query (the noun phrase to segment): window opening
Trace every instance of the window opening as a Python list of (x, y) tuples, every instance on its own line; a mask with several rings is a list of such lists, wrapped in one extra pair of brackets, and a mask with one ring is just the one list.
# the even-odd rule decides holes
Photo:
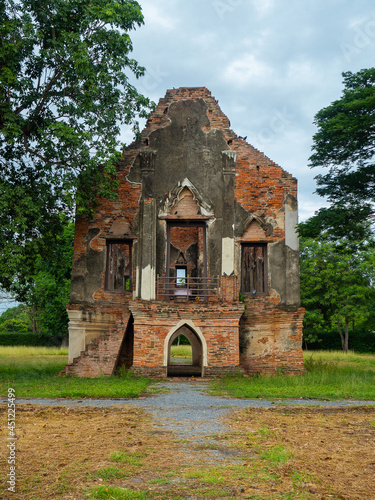
[(176, 266), (176, 286), (180, 288), (182, 287), (186, 287), (187, 285), (187, 267), (185, 266)]
[(244, 293), (248, 293), (254, 295), (264, 295), (268, 293), (267, 258), (267, 244), (242, 244), (242, 273), (241, 291)]
[(113, 291), (132, 291), (132, 245), (130, 241), (116, 240), (109, 241), (107, 243), (107, 255), (106, 278), (106, 289)]

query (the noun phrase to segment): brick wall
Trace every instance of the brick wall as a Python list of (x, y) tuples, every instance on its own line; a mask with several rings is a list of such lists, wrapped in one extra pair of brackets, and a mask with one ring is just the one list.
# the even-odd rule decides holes
[(198, 243), (198, 227), (171, 227), (171, 244), (184, 253), (192, 244)]
[(134, 317), (134, 357), (132, 371), (141, 375), (151, 374), (166, 375), (166, 365), (163, 368), (165, 339), (170, 332), (180, 324), (193, 324), (195, 328), (200, 330), (207, 344), (207, 365), (204, 369), (204, 374), (223, 373), (239, 369), (239, 319), (243, 311), (243, 305), (239, 303), (234, 305), (216, 302), (212, 303), (149, 301), (136, 300), (129, 305)]
[(90, 378), (99, 377), (104, 375), (108, 376), (114, 373), (119, 352), (131, 312), (117, 312), (116, 317), (116, 324), (109, 326), (108, 330), (99, 337), (88, 344), (85, 350), (81, 352), (80, 356), (74, 359), (72, 363), (67, 365), (59, 374), (64, 374), (75, 375), (79, 377), (86, 377)]
[(302, 326), (305, 309), (301, 308), (291, 312), (278, 309), (267, 303), (260, 297), (252, 297), (245, 300), (246, 307), (244, 315), (241, 319), (240, 335), (241, 339), (241, 364), (248, 373), (274, 373), (280, 370), (293, 373), (304, 371), (302, 347)]
[[(172, 102), (190, 99), (196, 101), (201, 99), (206, 103), (209, 125), (203, 127), (205, 132), (217, 129), (222, 130), (229, 149), (237, 152), (235, 184), (235, 199), (242, 207), (265, 225), (252, 222), (241, 236), (246, 240), (270, 240), (274, 243), (285, 239), (284, 214), (284, 203), (288, 195), (297, 196), (297, 181), (278, 165), (234, 133), (230, 128), (229, 120), (220, 109), (218, 103), (207, 89), (201, 87), (168, 90), (149, 119), (139, 141), (132, 144), (124, 151), (122, 160), (118, 165), (118, 195), (116, 199), (99, 199), (94, 220), (77, 218), (73, 262), (73, 272), (84, 280), (92, 272), (85, 260), (89, 252), (105, 257), (106, 239), (111, 236), (111, 230), (125, 228), (131, 238), (137, 236), (138, 214), (142, 191), (141, 182), (129, 182), (127, 177), (134, 162), (140, 152), (148, 148), (150, 134), (159, 128), (168, 126), (170, 122), (167, 111)], [(104, 266), (96, 288), (90, 291), (88, 296), (80, 301), (72, 302), (68, 307), (73, 310), (83, 308), (116, 314), (117, 320), (100, 338), (94, 340), (67, 371), (82, 376), (95, 376), (112, 373), (114, 368), (129, 315), (129, 303), (135, 319), (134, 358), (133, 371), (164, 376), (163, 359), (163, 343), (170, 330), (183, 318), (190, 318), (203, 333), (207, 343), (208, 364), (205, 373), (221, 373), (223, 368), (230, 370), (239, 365), (239, 322), (243, 305), (238, 303), (238, 288), (223, 276), (220, 300), (207, 304), (133, 301), (131, 293), (119, 293), (109, 292), (104, 289)], [(241, 337), (243, 344), (241, 363), (249, 373), (275, 371), (281, 366), (290, 371), (303, 370), (301, 342), (303, 309), (290, 312), (277, 308), (281, 298), (271, 289), (270, 294), (264, 297), (257, 297), (247, 301), (245, 315), (241, 321)], [(182, 191), (174, 206), (177, 217), (199, 218), (196, 201), (190, 193)], [(172, 244), (183, 251), (197, 241), (197, 228), (172, 230)], [(264, 226), (270, 222), (273, 234), (268, 234)], [(202, 243), (200, 234), (199, 243), (201, 248)]]

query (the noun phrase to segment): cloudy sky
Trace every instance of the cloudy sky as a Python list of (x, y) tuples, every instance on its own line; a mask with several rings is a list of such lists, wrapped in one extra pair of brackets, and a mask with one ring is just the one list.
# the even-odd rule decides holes
[[(324, 204), (324, 200), (313, 193), (315, 189), (314, 177), (319, 170), (307, 167), (314, 131), (313, 119), (316, 112), (341, 96), (342, 88), (342, 72), (358, 70), (374, 66), (375, 32), (375, 3), (371, 0), (140, 0), (146, 24), (131, 34), (134, 46), (133, 57), (147, 69), (147, 74), (136, 83), (139, 90), (157, 102), (169, 88), (184, 86), (204, 86), (209, 89), (231, 122), (231, 127), (238, 135), (247, 136), (247, 141), (295, 176), (299, 183), (299, 220), (305, 220)], [(130, 143), (131, 134), (124, 133), (123, 141)]]
[[(319, 171), (307, 167), (314, 131), (313, 120), (315, 113), (342, 95), (342, 71), (354, 71), (375, 66), (375, 5), (373, 0), (140, 0), (146, 24), (131, 34), (134, 46), (133, 57), (147, 69), (146, 76), (135, 83), (139, 90), (156, 102), (165, 95), (167, 89), (183, 86), (204, 86), (209, 89), (231, 122), (231, 127), (239, 136), (247, 136), (247, 141), (295, 176), (299, 183), (299, 220), (305, 220), (324, 204), (324, 200), (316, 195), (314, 177)], [(127, 143), (131, 142), (132, 132), (124, 130), (122, 140)], [(0, 312), (9, 306), (8, 302), (0, 300)]]

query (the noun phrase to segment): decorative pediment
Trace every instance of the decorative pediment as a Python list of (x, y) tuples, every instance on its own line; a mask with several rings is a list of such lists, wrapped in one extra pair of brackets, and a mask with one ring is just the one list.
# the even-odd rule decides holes
[(187, 263), (186, 259), (185, 258), (183, 253), (181, 252), (180, 252), (176, 261), (176, 265), (186, 265)]
[(188, 187), (184, 187), (180, 192), (178, 197), (171, 208), (170, 215), (173, 217), (181, 217), (185, 219), (194, 219), (202, 215), (201, 212), (200, 207), (192, 192)]
[(262, 220), (258, 217), (252, 215), (245, 226), (245, 230), (239, 239), (244, 242), (249, 241), (262, 241), (270, 238), (266, 227)]
[(187, 179), (178, 184), (175, 189), (166, 196), (164, 206), (164, 213), (159, 215), (160, 218), (173, 219), (189, 219), (187, 220), (205, 219), (213, 217), (213, 215), (209, 209), (209, 204), (204, 200), (202, 198), (189, 180)]
[(132, 231), (131, 226), (125, 217), (119, 217), (113, 221), (107, 233), (106, 234), (106, 238), (121, 239), (125, 238), (132, 237)]

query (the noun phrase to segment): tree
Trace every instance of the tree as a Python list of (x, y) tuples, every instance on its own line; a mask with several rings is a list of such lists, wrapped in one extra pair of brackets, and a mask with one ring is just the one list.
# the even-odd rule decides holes
[(24, 290), (24, 303), (12, 308), (7, 309), (0, 317), (0, 330), (13, 333), (22, 332), (31, 332), (41, 337), (49, 344), (61, 345), (61, 340), (67, 340), (68, 332), (68, 318), (66, 307), (69, 301), (74, 237), (74, 224), (61, 214), (62, 222), (62, 230), (55, 237), (55, 243), (45, 255), (37, 255), (34, 265), (34, 274), (29, 279), (27, 289)]
[(374, 161), (375, 145), (375, 68), (361, 70), (357, 73), (347, 72), (343, 74), (344, 89), (341, 98), (317, 113), (314, 119), (319, 131), (313, 137), (312, 155), (309, 162), (312, 167), (322, 166), (329, 169), (327, 174), (317, 176), (317, 194), (326, 197), (331, 204), (329, 208), (322, 208), (308, 222), (299, 225), (300, 235), (317, 237), (325, 228), (338, 237), (348, 236), (354, 239), (362, 239), (368, 232), (370, 223), (375, 213), (375, 165)]
[(113, 193), (115, 165), (121, 155), (118, 138), (121, 124), (133, 125), (137, 116), (146, 117), (153, 105), (129, 83), (127, 71), (139, 78), (145, 70), (128, 56), (133, 48), (128, 32), (143, 23), (141, 8), (135, 0), (0, 0), (0, 243), (2, 250), (0, 257), (0, 286), (22, 301), (28, 293), (28, 287), (35, 270), (36, 255), (46, 256), (55, 243), (55, 235), (61, 232), (61, 213), (72, 215), (76, 201), (81, 210), (88, 211), (98, 196), (107, 196)]
[(74, 223), (66, 220), (62, 230), (56, 237), (56, 242), (55, 246), (51, 248), (49, 253), (45, 255), (38, 255), (35, 264), (35, 272), (30, 283), (25, 299), (28, 309), (33, 331), (56, 344), (60, 344), (63, 339), (67, 339), (68, 333), (68, 317), (66, 309), (69, 300), (73, 250), (74, 236)]
[(18, 333), (21, 332), (30, 332), (31, 328), (30, 321), (27, 308), (23, 303), (18, 305), (10, 308), (3, 312), (0, 316), (0, 332)]
[(368, 321), (373, 312), (375, 301), (375, 246), (372, 240), (354, 244), (347, 239), (334, 241), (328, 238), (323, 238), (319, 241), (307, 238), (301, 238), (301, 291), (302, 305), (306, 308), (305, 329), (304, 335), (310, 340), (314, 340), (325, 330), (335, 329), (340, 336), (343, 351), (347, 352), (349, 347), (349, 330), (358, 329)]

